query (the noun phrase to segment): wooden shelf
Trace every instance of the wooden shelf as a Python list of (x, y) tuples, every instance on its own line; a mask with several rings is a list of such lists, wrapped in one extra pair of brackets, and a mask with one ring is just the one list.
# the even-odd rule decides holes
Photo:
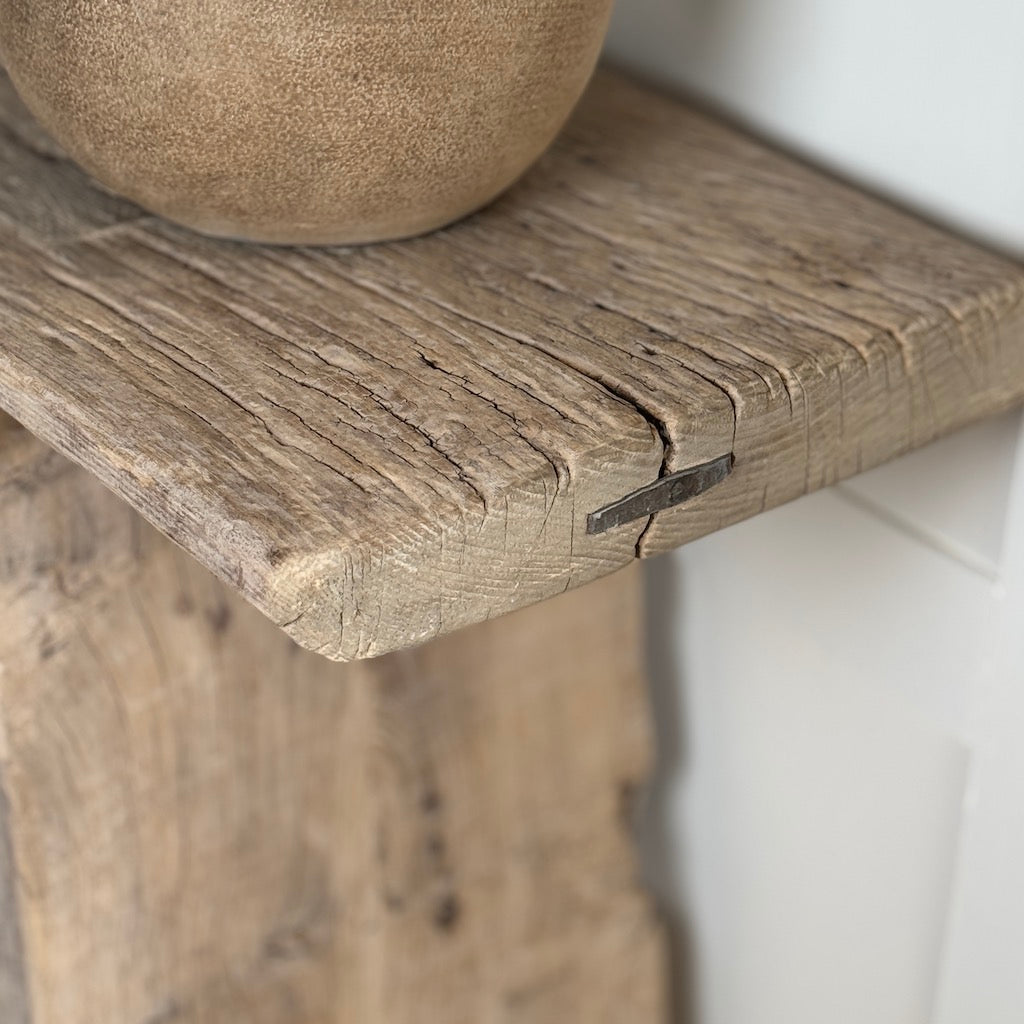
[[(5, 83), (0, 90), (0, 405), (39, 436), (85, 467), (305, 645), (337, 660), (378, 655), (525, 606), (856, 473), (1024, 398), (1024, 268), (895, 210), (667, 97), (603, 71), (558, 145), (517, 188), (491, 208), (445, 232), (408, 242), (355, 250), (275, 249), (209, 241), (150, 217), (94, 188), (34, 127)], [(680, 505), (637, 519), (638, 500), (609, 528), (595, 533), (593, 514), (666, 476), (725, 455), (733, 472)]]

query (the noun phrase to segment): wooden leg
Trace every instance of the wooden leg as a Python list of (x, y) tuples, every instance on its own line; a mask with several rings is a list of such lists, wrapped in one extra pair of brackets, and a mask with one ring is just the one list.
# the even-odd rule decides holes
[(411, 652), (341, 667), (306, 653), (89, 477), (8, 421), (0, 424), (0, 1016), (4, 1024), (475, 1024), (483, 1022), (659, 1022), (664, 1019), (662, 935), (636, 874), (627, 805), (648, 771), (650, 732), (641, 672), (638, 579), (631, 572)]

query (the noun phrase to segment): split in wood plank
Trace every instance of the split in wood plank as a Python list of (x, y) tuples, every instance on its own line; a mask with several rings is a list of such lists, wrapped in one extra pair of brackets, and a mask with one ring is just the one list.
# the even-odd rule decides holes
[(638, 579), (634, 571), (430, 646), (344, 667), (303, 651), (226, 586), (160, 535), (97, 481), (25, 432), (0, 425), (0, 1020), (5, 1024), (444, 1024), (663, 1021), (665, 992), (661, 932), (634, 865), (628, 805), (647, 775), (651, 736), (643, 684)]
[[(17, 140), (0, 153), (0, 403), (37, 434), (92, 472), (307, 647), (342, 661), (407, 647), (546, 598), (868, 468), (1024, 398), (1024, 269), (842, 184), (667, 96), (603, 71), (560, 142), (516, 189), (489, 209), (449, 230), (413, 241), (354, 250), (273, 249), (210, 241), (111, 204), (66, 164)], [(730, 477), (687, 503), (597, 534), (586, 529), (591, 514), (674, 472), (732, 454)], [(24, 118), (8, 103), (1, 117), (15, 141)], [(62, 209), (58, 227), (42, 211)]]

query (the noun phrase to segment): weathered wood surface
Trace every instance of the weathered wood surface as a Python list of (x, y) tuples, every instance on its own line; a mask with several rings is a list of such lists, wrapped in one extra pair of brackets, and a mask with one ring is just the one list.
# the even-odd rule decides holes
[[(278, 250), (215, 243), (119, 208), (85, 188), (80, 174), (31, 147), (9, 149), (0, 178), (0, 405), (91, 471), (288, 631), (300, 644), (339, 660), (385, 653), (534, 602), (855, 473), (1022, 399), (1024, 389), (1024, 269), (816, 172), (669, 98), (605, 73), (599, 76), (561, 143), (510, 195), (468, 222), (420, 240), (353, 251)], [(587, 515), (666, 474), (733, 451), (736, 465), (728, 480), (684, 505), (594, 536), (586, 532)], [(25, 183), (39, 180), (43, 204)]]
[(344, 667), (303, 651), (226, 586), (157, 533), (97, 481), (27, 434), (0, 428), (0, 1022), (12, 1024), (561, 1024), (567, 1021), (663, 1022), (661, 933), (635, 875), (627, 804), (648, 770), (649, 730), (640, 668), (637, 578), (631, 573), (421, 649)]

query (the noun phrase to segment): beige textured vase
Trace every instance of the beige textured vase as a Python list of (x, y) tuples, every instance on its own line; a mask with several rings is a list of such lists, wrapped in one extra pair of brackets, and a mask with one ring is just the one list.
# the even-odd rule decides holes
[(550, 143), (580, 95), (594, 66), (607, 25), (611, 0), (0, 0), (0, 57), (28, 106), (72, 156), (107, 186), (158, 213), (207, 233), (281, 243), (365, 242), (420, 233), (450, 222), (486, 203), (510, 185)]

